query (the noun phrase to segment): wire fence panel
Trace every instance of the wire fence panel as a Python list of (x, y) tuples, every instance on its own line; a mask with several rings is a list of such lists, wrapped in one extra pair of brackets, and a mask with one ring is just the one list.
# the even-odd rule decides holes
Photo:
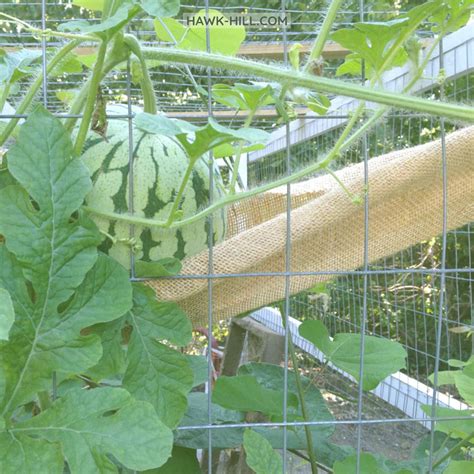
[[(312, 433), (315, 446), (329, 437), (343, 453), (356, 453), (355, 472), (366, 473), (364, 453), (380, 454), (397, 464), (409, 459), (412, 448), (424, 437), (429, 472), (436, 472), (438, 407), (470, 411), (455, 386), (438, 386), (439, 373), (452, 369), (451, 360), (467, 361), (473, 355), (474, 339), (465, 335), (474, 327), (474, 222), (450, 231), (448, 223), (450, 160), (445, 148), (448, 134), (463, 128), (463, 124), (428, 115), (392, 108), (387, 115), (333, 160), (329, 166), (295, 183), (286, 183), (279, 216), (285, 234), (280, 253), (284, 264), (267, 272), (248, 265), (241, 272), (222, 267), (215, 232), (219, 225), (217, 212), (206, 217), (207, 252), (201, 253), (200, 265), (178, 275), (159, 279), (158, 285), (191, 285), (190, 300), (199, 300), (201, 342), (197, 336), (186, 352), (206, 354), (205, 382), (198, 385), (182, 423), (173, 427), (178, 441), (198, 440), (202, 472), (226, 472), (222, 466), (230, 466), (247, 427), (265, 435), (281, 454), (283, 472), (312, 472), (307, 464), (300, 466), (298, 459), (308, 460), (308, 453), (297, 443)], [(443, 206), (436, 210), (442, 234), (431, 236), (393, 255), (372, 261), (371, 221), (374, 203), (369, 201), (369, 192), (365, 192), (357, 205), (364, 211), (353, 236), (363, 234), (363, 244), (357, 249), (359, 268), (345, 269), (343, 264), (327, 268), (301, 269), (294, 264), (295, 244), (295, 187), (312, 178), (330, 175), (358, 163), (365, 190), (370, 190), (371, 176), (369, 166), (371, 158), (441, 140), (439, 162)], [(278, 288), (278, 301), (249, 313), (249, 317), (285, 338), (280, 370), (276, 380), (264, 379), (265, 393), (282, 391), (281, 412), (266, 418), (250, 412), (244, 416), (230, 415), (213, 398), (223, 347), (217, 347), (214, 334), (227, 331), (229, 324), (215, 308), (221, 294), (221, 282), (232, 282), (233, 288), (254, 287), (258, 293), (273, 284)], [(284, 124), (275, 125), (274, 107), (265, 107), (255, 120), (256, 126), (271, 132), (269, 143), (261, 149), (248, 152), (241, 191), (270, 183), (323, 159), (332, 150), (361, 101), (333, 96), (329, 113), (320, 116), (306, 109)], [(213, 100), (213, 85), (257, 79), (193, 66), (155, 64), (150, 71), (160, 112), (202, 126), (212, 117), (222, 125), (241, 127), (248, 117)], [(47, 75), (48, 65), (53, 56), (51, 50), (65, 44), (59, 39), (42, 35), (40, 43), (32, 32), (0, 21), (0, 46), (10, 50), (23, 46), (40, 53), (43, 79), (37, 101), (66, 121), (83, 117), (82, 113), (72, 115), (68, 108), (79, 84), (85, 82), (97, 49), (93, 44), (83, 43), (76, 59), (59, 75)], [(421, 97), (471, 105), (474, 87), (474, 37), (471, 23), (444, 39), (413, 91)], [(248, 6), (250, 13), (291, 14), (292, 25), (275, 30), (249, 29), (243, 51), (258, 58), (291, 66), (290, 55), (295, 43), (310, 44), (325, 15), (316, 1), (306, 11), (301, 3), (281, 1), (268, 6)], [(128, 207), (130, 214), (136, 213), (134, 165), (138, 144), (133, 121), (144, 105), (134, 63), (129, 59), (125, 66), (113, 68), (97, 92), (107, 103), (121, 106), (107, 112), (109, 121), (128, 120)], [(369, 373), (364, 353), (372, 337), (400, 343), (407, 352), (407, 367), (393, 372), (374, 388), (367, 391), (361, 382)], [(43, 30), (54, 29), (77, 15), (77, 10), (62, 1), (0, 3), (0, 10)], [(307, 321), (322, 322), (328, 331), (328, 344), (334, 343), (341, 333), (358, 335), (359, 358), (352, 371), (342, 369), (298, 330)], [(312, 410), (322, 400), (328, 408), (317, 420), (307, 421), (293, 409), (295, 364), (299, 364), (308, 386), (319, 390), (309, 403)], [(362, 1), (339, 12), (333, 28), (349, 27), (358, 21), (382, 21), (387, 14)], [(2, 121), (28, 118), (31, 108), (18, 115), (15, 111), (34, 77), (20, 80), (0, 115)], [(209, 175), (209, 206), (219, 200), (219, 185), (216, 181), (216, 161), (225, 175), (226, 186), (231, 179), (228, 162), (215, 158), (211, 150), (206, 159)], [(149, 47), (164, 44), (156, 38), (154, 21), (137, 17), (127, 29)], [(403, 90), (414, 72), (406, 66), (384, 73), (383, 88), (396, 92)], [(213, 8), (226, 13), (240, 11), (242, 6), (208, 0), (201, 5), (183, 5), (182, 13), (194, 13), (202, 9), (208, 17)], [(345, 54), (338, 52), (339, 57), (327, 57), (324, 75), (333, 77)], [(248, 221), (236, 218), (226, 244), (247, 230)], [(134, 282), (151, 280), (136, 272), (136, 255), (130, 251), (130, 279)], [(320, 282), (303, 291), (295, 292), (293, 282), (318, 277)], [(92, 21), (99, 20), (96, 14), (83, 8), (79, 15)], [(53, 399), (57, 398), (61, 374), (53, 378)], [(240, 459), (227, 472), (245, 472)], [(130, 241), (138, 240), (137, 226), (130, 225)], [(211, 53), (211, 32), (206, 28), (206, 51)], [(228, 294), (228, 300), (245, 300), (247, 294)], [(417, 33), (425, 40), (431, 38), (424, 25)], [(367, 116), (373, 114), (377, 105), (368, 103)], [(224, 212), (229, 216), (237, 209), (227, 205)], [(271, 269), (274, 255), (269, 252), (267, 268)], [(329, 240), (326, 252), (338, 252)], [(471, 420), (471, 412), (459, 416), (460, 420)], [(205, 394), (204, 403), (197, 404), (198, 397)], [(320, 218), (316, 215), (307, 215), (308, 221)], [(248, 332), (245, 345), (251, 344)], [(231, 456), (224, 448), (235, 450)], [(465, 459), (473, 453), (466, 449)], [(336, 239), (329, 230), (328, 239)], [(320, 243), (308, 241), (308, 247)]]

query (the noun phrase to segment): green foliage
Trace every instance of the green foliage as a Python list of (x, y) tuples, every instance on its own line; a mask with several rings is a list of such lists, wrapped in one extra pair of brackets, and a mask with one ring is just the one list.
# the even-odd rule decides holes
[[(327, 359), (339, 368), (347, 372), (359, 381), (361, 358), (361, 334), (337, 333), (332, 340), (329, 336), (329, 332), (321, 321), (312, 320), (303, 322), (299, 328), (299, 334), (307, 339), (323, 352)], [(364, 390), (372, 390), (386, 377), (400, 369), (405, 367), (406, 351), (400, 344), (386, 339), (367, 335), (364, 339), (364, 348), (362, 385)]]
[(39, 60), (41, 57), (41, 52), (27, 49), (21, 49), (17, 51), (7, 51), (0, 47), (0, 85), (2, 86), (14, 84), (24, 77), (34, 72)]
[(84, 8), (96, 11), (103, 11), (104, 7), (104, 0), (73, 0), (71, 4)]
[[(190, 26), (186, 27), (177, 21), (171, 18), (166, 18), (155, 21), (155, 30), (158, 38), (163, 41), (174, 43), (176, 42), (177, 47), (190, 50), (207, 51), (206, 32), (206, 14), (205, 10), (201, 10), (193, 16), (194, 24), (190, 22)], [(245, 28), (242, 26), (224, 24), (221, 27), (218, 23), (226, 20), (226, 16), (217, 10), (210, 9), (208, 13), (209, 17), (209, 23), (210, 51), (227, 55), (235, 55), (238, 51), (246, 35)]]
[(466, 474), (472, 472), (474, 472), (474, 462), (472, 461), (452, 461), (444, 471), (444, 474)]
[(245, 110), (254, 112), (263, 106), (272, 104), (274, 101), (273, 96), (273, 90), (271, 85), (266, 83), (254, 83), (250, 84), (238, 83), (231, 85), (225, 84), (214, 84), (212, 88), (212, 96), (217, 102), (237, 110)]
[[(242, 366), (239, 370), (239, 376), (251, 375), (256, 378), (257, 382), (265, 388), (276, 391), (282, 391), (284, 386), (285, 377), (283, 368), (276, 365), (252, 363)], [(331, 421), (333, 418), (326, 405), (325, 401), (320, 392), (314, 385), (310, 379), (304, 376), (300, 375), (302, 387), (304, 394), (307, 411), (309, 415), (308, 421)], [(299, 426), (289, 428), (287, 432), (287, 445), (288, 449), (304, 449), (307, 445), (304, 428)], [(311, 432), (313, 436), (313, 441), (315, 450), (333, 433), (334, 427), (329, 424), (321, 425), (311, 426)], [(265, 436), (274, 448), (282, 448), (283, 433), (282, 429), (258, 427), (253, 429), (258, 433)], [(295, 375), (293, 371), (288, 371), (288, 396), (294, 393), (295, 398), (298, 391)], [(303, 420), (303, 415), (299, 403), (296, 409), (290, 406), (287, 411), (287, 420)], [(274, 421), (278, 421), (278, 417), (273, 417)]]
[(248, 429), (244, 431), (244, 442), (243, 446), (246, 453), (246, 462), (251, 469), (257, 474), (281, 474), (283, 470), (283, 465), (281, 457), (272, 447), (265, 437), (252, 430)]
[[(126, 390), (111, 388), (101, 388), (92, 390), (72, 390), (63, 398), (53, 403), (49, 409), (28, 420), (20, 422), (13, 428), (1, 435), (0, 449), (13, 445), (18, 435), (20, 441), (12, 452), (2, 457), (2, 472), (15, 472), (10, 470), (14, 463), (9, 463), (10, 454), (16, 460), (21, 457), (14, 451), (22, 449), (27, 452), (31, 445), (31, 439), (39, 438), (42, 442), (37, 444), (33, 453), (28, 452), (27, 456), (42, 457), (42, 449), (59, 444), (72, 474), (88, 472), (113, 472), (117, 469), (107, 456), (112, 455), (122, 464), (130, 469), (143, 470), (159, 466), (167, 459), (171, 450), (172, 434), (158, 418), (151, 405), (133, 400)], [(63, 472), (62, 456), (57, 456), (44, 472)], [(22, 446), (23, 439), (27, 439), (26, 445)], [(29, 472), (23, 467), (20, 472)]]
[(102, 39), (110, 38), (113, 34), (119, 31), (124, 25), (128, 23), (130, 19), (138, 13), (139, 9), (133, 0), (123, 0), (113, 14), (103, 19), (103, 21), (91, 23), (86, 20), (75, 20), (68, 22), (61, 23), (58, 27), (59, 31), (84, 33), (85, 34), (93, 34)]
[(146, 474), (197, 474), (201, 474), (200, 465), (196, 454), (196, 450), (174, 446), (172, 452), (172, 454), (168, 461), (164, 465), (157, 469), (146, 471)]
[(153, 17), (172, 17), (178, 14), (180, 7), (180, 0), (138, 0), (138, 2), (146, 13)]
[(187, 395), (193, 386), (194, 377), (188, 360), (183, 354), (158, 341), (166, 340), (181, 347), (191, 340), (191, 323), (184, 313), (173, 303), (164, 303), (156, 301), (156, 297), (153, 289), (140, 285), (134, 285), (134, 304), (127, 318), (132, 328), (132, 332), (128, 348), (127, 357), (128, 366), (124, 375), (123, 384), (136, 399), (151, 402), (162, 420), (170, 427), (175, 427), (185, 413), (187, 406)]
[[(72, 384), (53, 404), (25, 410), (26, 415), (18, 416), (18, 411), (25, 406), (37, 405), (37, 393), (41, 400), (48, 399), (53, 372), (61, 382), (85, 372), (99, 362), (103, 353), (99, 329), (95, 335), (93, 326), (119, 320), (132, 306), (132, 290), (127, 273), (118, 263), (103, 255), (97, 255), (96, 247), (100, 239), (94, 225), (77, 211), (90, 187), (87, 171), (80, 161), (72, 158), (72, 143), (61, 122), (39, 107), (22, 126), (18, 141), (8, 150), (8, 168), (16, 183), (0, 189), (0, 232), (6, 240), (0, 247), (0, 286), (3, 298), (8, 291), (16, 314), (8, 341), (0, 341), (0, 387), (2, 418), (0, 437), (0, 472), (62, 472), (65, 460), (71, 472), (116, 472), (117, 468), (107, 456), (112, 455), (118, 462), (131, 469), (142, 470), (157, 467), (165, 462), (171, 450), (172, 433), (158, 417), (152, 405), (145, 401), (135, 401), (125, 389), (101, 388), (85, 390), (80, 383)], [(169, 325), (170, 317), (167, 310), (161, 322), (163, 337), (180, 342), (178, 325)], [(149, 313), (136, 315), (149, 331), (147, 320)]]
[[(282, 389), (276, 390), (266, 388), (261, 385), (254, 376), (248, 375), (242, 375), (230, 377), (222, 376), (217, 379), (214, 389), (212, 398), (213, 402), (225, 408), (240, 411), (257, 411), (269, 415), (276, 415), (283, 416), (284, 398), (284, 394)], [(295, 394), (289, 392), (288, 399), (288, 404), (287, 408), (298, 406), (298, 401)]]
[[(209, 151), (218, 146), (239, 140), (243, 140), (252, 144), (263, 144), (268, 138), (268, 133), (262, 130), (253, 128), (242, 128), (237, 130), (222, 126), (211, 118), (205, 126), (198, 127), (182, 120), (168, 118), (164, 115), (153, 115), (145, 113), (137, 114), (135, 121), (138, 128), (148, 133), (154, 134), (158, 134), (177, 138), (192, 160), (196, 160)], [(189, 139), (189, 134), (193, 135)]]
[[(438, 431), (445, 433), (454, 438), (466, 438), (470, 433), (474, 432), (474, 409), (460, 410), (437, 406), (434, 411), (434, 417), (439, 418), (446, 418), (446, 420), (437, 421), (435, 428)], [(431, 417), (432, 413), (432, 409), (431, 405), (422, 405), (422, 409), (426, 415)]]
[(391, 68), (402, 65), (407, 61), (408, 56), (405, 45), (421, 22), (439, 8), (439, 4), (433, 1), (424, 3), (412, 9), (406, 14), (400, 16), (393, 20), (384, 22), (356, 23), (352, 29), (340, 29), (332, 34), (332, 39), (353, 52), (347, 56), (345, 61), (338, 69), (336, 75), (360, 75), (362, 71), (362, 64), (364, 64), (367, 76), (372, 78)]
[(9, 336), (9, 332), (14, 322), (15, 317), (14, 310), (11, 298), (8, 292), (4, 289), (0, 287), (0, 340), (8, 340)]

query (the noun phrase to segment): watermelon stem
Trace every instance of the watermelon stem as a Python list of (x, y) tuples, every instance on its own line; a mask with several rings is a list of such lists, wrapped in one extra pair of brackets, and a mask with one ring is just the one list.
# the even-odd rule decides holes
[[(15, 112), (16, 115), (20, 115), (24, 114), (36, 96), (43, 83), (43, 72), (41, 71), (28, 89), (26, 94), (17, 108)], [(46, 72), (47, 76), (53, 72), (57, 65), (61, 63), (64, 58), (74, 49), (82, 43), (82, 40), (76, 40), (67, 44), (57, 51), (57, 52), (48, 62)], [(18, 118), (13, 118), (8, 123), (0, 137), (0, 146), (3, 145), (10, 136), (20, 119)]]
[[(129, 56), (129, 49), (123, 47), (120, 36), (116, 35), (114, 38), (113, 45), (104, 62), (104, 63), (101, 75), (101, 80), (117, 65), (127, 60)], [(79, 115), (83, 108), (89, 93), (92, 77), (89, 77), (88, 79), (81, 88), (75, 98), (70, 108), (69, 113), (71, 115)], [(70, 132), (72, 131), (77, 121), (76, 117), (66, 120), (65, 126), (66, 130)]]
[[(229, 194), (235, 194), (235, 190), (238, 178), (241, 157), (244, 144), (244, 141), (240, 141), (237, 151), (235, 160), (233, 165), (232, 174), (229, 190)], [(257, 110), (255, 109), (250, 110), (246, 119), (244, 123), (244, 128), (249, 127)]]
[(138, 39), (134, 36), (126, 33), (123, 38), (124, 42), (139, 61), (143, 77), (140, 82), (140, 86), (142, 91), (144, 103), (144, 112), (156, 115), (157, 111), (156, 97), (155, 96), (153, 85), (142, 49)]
[(165, 227), (170, 227), (176, 219), (182, 199), (184, 193), (190, 177), (198, 158), (190, 159), (188, 166), (184, 175), (177, 194), (174, 200), (173, 205), (168, 218), (166, 222)]
[(99, 48), (97, 59), (94, 66), (83, 115), (79, 129), (74, 147), (74, 152), (78, 157), (82, 152), (83, 146), (89, 129), (93, 113), (97, 95), (102, 77), (102, 72), (108, 44), (108, 41), (103, 40)]
[(142, 49), (146, 58), (175, 63), (191, 64), (244, 73), (282, 83), (305, 88), (323, 93), (333, 93), (353, 98), (423, 113), (449, 118), (474, 124), (474, 115), (472, 107), (431, 100), (393, 92), (351, 83), (337, 79), (315, 76), (304, 72), (300, 72), (245, 59), (230, 57), (212, 53), (198, 52), (174, 48), (160, 47), (148, 47)]

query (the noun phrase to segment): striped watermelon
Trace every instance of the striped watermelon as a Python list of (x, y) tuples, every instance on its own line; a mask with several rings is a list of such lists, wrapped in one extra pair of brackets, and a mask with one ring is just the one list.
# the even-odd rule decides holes
[[(165, 221), (168, 216), (188, 164), (188, 158), (184, 149), (175, 139), (165, 136), (149, 134), (133, 127), (133, 204), (135, 216)], [(115, 244), (108, 238), (103, 241), (102, 249), (126, 267), (130, 268), (130, 251), (133, 247), (136, 260), (151, 262), (168, 257), (174, 257), (180, 259), (196, 254), (207, 247), (210, 229), (206, 219), (179, 228), (167, 229), (152, 227), (135, 226), (134, 231), (135, 242), (130, 240), (130, 226), (122, 221), (112, 220), (93, 215), (93, 219), (101, 230), (114, 238)], [(93, 184), (93, 189), (86, 198), (86, 205), (103, 211), (121, 213), (129, 213), (129, 129), (127, 120), (109, 120), (107, 132), (107, 141), (94, 132), (89, 133), (82, 158), (89, 170)], [(196, 165), (184, 194), (181, 206), (184, 218), (191, 217), (198, 211), (209, 205), (209, 169), (206, 157), (202, 157)], [(225, 211), (221, 210), (213, 217), (213, 241), (218, 242), (224, 238), (226, 222)], [(217, 185), (222, 181), (217, 166), (214, 173), (215, 179), (214, 199), (218, 199), (222, 192)]]

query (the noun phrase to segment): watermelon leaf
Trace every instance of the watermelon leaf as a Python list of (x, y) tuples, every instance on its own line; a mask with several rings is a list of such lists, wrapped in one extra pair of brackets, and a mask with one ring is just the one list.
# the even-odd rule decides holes
[[(32, 472), (63, 473), (65, 460), (71, 472), (117, 472), (109, 455), (129, 469), (142, 470), (155, 468), (165, 463), (171, 452), (172, 433), (159, 419), (152, 405), (144, 401), (135, 401), (126, 390), (117, 388), (83, 389), (83, 382), (73, 376), (85, 373), (100, 360), (103, 353), (101, 341), (103, 323), (116, 321), (115, 333), (120, 334), (124, 315), (132, 307), (132, 288), (127, 271), (115, 261), (102, 254), (98, 256), (96, 247), (101, 239), (94, 224), (83, 216), (78, 210), (91, 186), (87, 170), (80, 160), (73, 157), (70, 138), (60, 121), (40, 107), (33, 112), (21, 128), (18, 141), (8, 150), (8, 168), (16, 182), (0, 189), (0, 232), (5, 240), (0, 246), (0, 281), (2, 309), (7, 307), (7, 325), (2, 325), (3, 337), (10, 322), (9, 341), (0, 341), (0, 469), (1, 473)], [(187, 323), (164, 307), (161, 336), (175, 343), (190, 339), (181, 333)], [(52, 403), (46, 399), (52, 384), (52, 374), (57, 373), (59, 399)], [(9, 294), (16, 318), (11, 321), (11, 313), (5, 291)], [(42, 392), (41, 405), (37, 404), (37, 392)], [(109, 341), (103, 337), (105, 348)]]
[(163, 115), (153, 115), (145, 113), (140, 113), (135, 118), (135, 123), (138, 128), (148, 133), (157, 134), (176, 137), (185, 149), (191, 159), (196, 159), (214, 148), (224, 144), (242, 140), (248, 143), (255, 144), (263, 144), (268, 140), (269, 134), (263, 130), (252, 128), (243, 128), (235, 130), (221, 125), (211, 118), (205, 126), (197, 127), (189, 124), (182, 120), (170, 119)]
[(41, 57), (41, 51), (35, 51), (27, 49), (21, 49), (17, 51), (7, 51), (0, 47), (0, 85), (10, 84), (10, 85), (18, 81), (27, 75), (34, 72), (34, 66), (38, 64), (38, 61)]
[[(284, 394), (282, 389), (278, 390), (270, 389), (261, 385), (253, 375), (241, 375), (232, 377), (222, 376), (217, 379), (214, 389), (212, 398), (213, 402), (225, 408), (234, 410), (247, 412), (256, 411), (271, 415), (283, 415), (283, 406)], [(296, 395), (290, 392), (288, 395), (288, 406), (296, 408), (299, 404)]]
[(96, 11), (103, 11), (104, 5), (104, 0), (72, 0), (72, 4), (82, 8), (84, 8)]
[(102, 38), (113, 34), (122, 28), (139, 10), (139, 8), (134, 1), (128, 0), (124, 0), (114, 13), (103, 21), (98, 23), (91, 23), (86, 20), (74, 20), (62, 23), (58, 27), (58, 31), (69, 32), (74, 32), (88, 34), (95, 34)]
[[(238, 375), (250, 375), (254, 376), (260, 385), (270, 390), (281, 391), (284, 386), (285, 380), (285, 371), (283, 367), (270, 364), (256, 363), (250, 363), (239, 368)], [(307, 411), (310, 415), (310, 421), (323, 421), (330, 422), (333, 418), (327, 407), (324, 399), (320, 392), (309, 378), (300, 375), (301, 382), (304, 392)], [(304, 428), (300, 426), (287, 431), (287, 447), (290, 449), (306, 449), (307, 443)], [(282, 429), (259, 427), (253, 429), (264, 437), (272, 444), (273, 448), (282, 449), (283, 440), (283, 433)], [(323, 443), (334, 432), (334, 427), (329, 423), (311, 427), (315, 449), (319, 449)], [(303, 419), (300, 405), (298, 403), (296, 408), (289, 407), (287, 414), (289, 419), (298, 421)], [(289, 393), (294, 394), (298, 393), (296, 379), (293, 371), (289, 371), (287, 375)], [(274, 416), (275, 421), (279, 420)]]
[[(321, 321), (312, 320), (303, 322), (299, 328), (300, 335), (308, 340), (324, 353), (328, 360), (351, 375), (359, 382), (359, 369), (361, 361), (360, 350), (361, 338), (360, 334), (337, 333), (332, 341), (327, 329)], [(391, 374), (404, 367), (407, 355), (405, 349), (397, 342), (372, 336), (364, 336), (365, 347), (363, 364), (364, 368), (363, 377), (361, 382), (364, 390), (373, 390), (384, 379)]]
[(177, 275), (181, 271), (182, 265), (181, 260), (171, 257), (152, 262), (147, 262), (140, 260), (135, 263), (135, 270), (136, 276), (141, 277), (151, 277), (149, 276), (158, 277), (165, 277)]
[(139, 3), (145, 12), (154, 17), (172, 17), (178, 14), (180, 7), (180, 0), (139, 0)]
[[(115, 467), (107, 456), (110, 454), (122, 464), (130, 469), (143, 470), (158, 467), (165, 463), (171, 452), (173, 433), (161, 422), (150, 404), (133, 400), (128, 392), (122, 389), (109, 387), (90, 390), (77, 389), (69, 391), (64, 397), (54, 402), (49, 409), (28, 420), (18, 423), (6, 433), (0, 435), (0, 453), (15, 443), (16, 436), (21, 435), (19, 443), (23, 448), (23, 440), (28, 440), (24, 450), (31, 445), (32, 437), (39, 437), (43, 442), (37, 444), (34, 455), (40, 458), (43, 447), (48, 447), (55, 462), (52, 470), (38, 471), (37, 467), (31, 471), (22, 468), (19, 472), (56, 472), (58, 457), (55, 450), (59, 442), (72, 474), (87, 472), (115, 472)], [(0, 471), (11, 472), (12, 464), (6, 462)]]
[(232, 85), (224, 84), (215, 84), (212, 88), (212, 96), (217, 102), (239, 110), (257, 111), (261, 106), (273, 104), (274, 98), (272, 97), (273, 89), (271, 85), (267, 83), (254, 83), (250, 84), (236, 83)]
[(202, 473), (197, 455), (196, 450), (177, 446), (173, 446), (172, 455), (164, 465), (159, 468), (146, 472), (146, 474), (176, 474), (180, 473), (191, 474), (200, 474)]
[(11, 298), (8, 292), (2, 288), (0, 288), (0, 340), (8, 340), (9, 336), (9, 332), (14, 322), (15, 315), (13, 306)]
[[(207, 51), (206, 26), (206, 10), (200, 10), (193, 17), (188, 19), (188, 28), (172, 18), (164, 18), (155, 21), (155, 29), (157, 36), (160, 40), (175, 43), (177, 47), (188, 50)], [(209, 32), (210, 52), (232, 56), (237, 53), (246, 36), (245, 26), (229, 24), (227, 17), (222, 13), (216, 10), (209, 9), (208, 13), (209, 19), (208, 26)]]
[(244, 444), (243, 444), (246, 454), (246, 461), (249, 467), (257, 474), (279, 474), (283, 472), (283, 464), (280, 454), (275, 451), (265, 437), (247, 428), (244, 433)]
[(161, 419), (170, 427), (175, 427), (185, 413), (187, 406), (187, 395), (193, 387), (194, 378), (192, 370), (187, 358), (176, 350), (160, 342), (164, 340), (180, 346), (187, 344), (192, 338), (192, 329), (190, 321), (174, 302), (157, 302), (155, 292), (150, 288), (137, 284), (134, 288), (133, 307), (128, 316), (129, 322), (133, 329), (130, 339), (127, 357), (128, 364), (123, 381), (123, 386), (129, 390), (137, 399), (150, 402), (155, 408)]
[[(439, 406), (435, 408), (434, 415), (435, 418), (442, 418), (436, 422), (435, 430), (449, 435), (454, 438), (464, 438), (474, 431), (474, 409), (458, 410), (453, 408), (441, 407)], [(432, 409), (431, 405), (421, 405), (422, 410), (426, 415), (431, 417), (432, 413)], [(446, 420), (441, 419), (446, 417)]]
[(92, 335), (82, 336), (79, 331), (92, 324), (116, 319), (131, 307), (131, 291), (126, 271), (115, 262), (104, 255), (98, 259), (96, 247), (101, 240), (94, 225), (83, 217), (72, 218), (90, 188), (90, 182), (87, 171), (80, 161), (72, 159), (72, 143), (61, 122), (39, 107), (22, 126), (18, 142), (8, 151), (9, 171), (24, 188), (13, 184), (0, 190), (0, 233), (6, 237), (6, 243), (0, 246), (0, 286), (9, 292), (15, 309), (16, 318), (11, 330), (9, 342), (2, 345), (1, 362), (6, 378), (5, 395), (1, 406), (3, 414), (10, 414), (18, 404), (30, 401), (35, 393), (50, 386), (52, 371), (79, 372), (95, 364), (100, 357), (102, 351), (99, 338)]

